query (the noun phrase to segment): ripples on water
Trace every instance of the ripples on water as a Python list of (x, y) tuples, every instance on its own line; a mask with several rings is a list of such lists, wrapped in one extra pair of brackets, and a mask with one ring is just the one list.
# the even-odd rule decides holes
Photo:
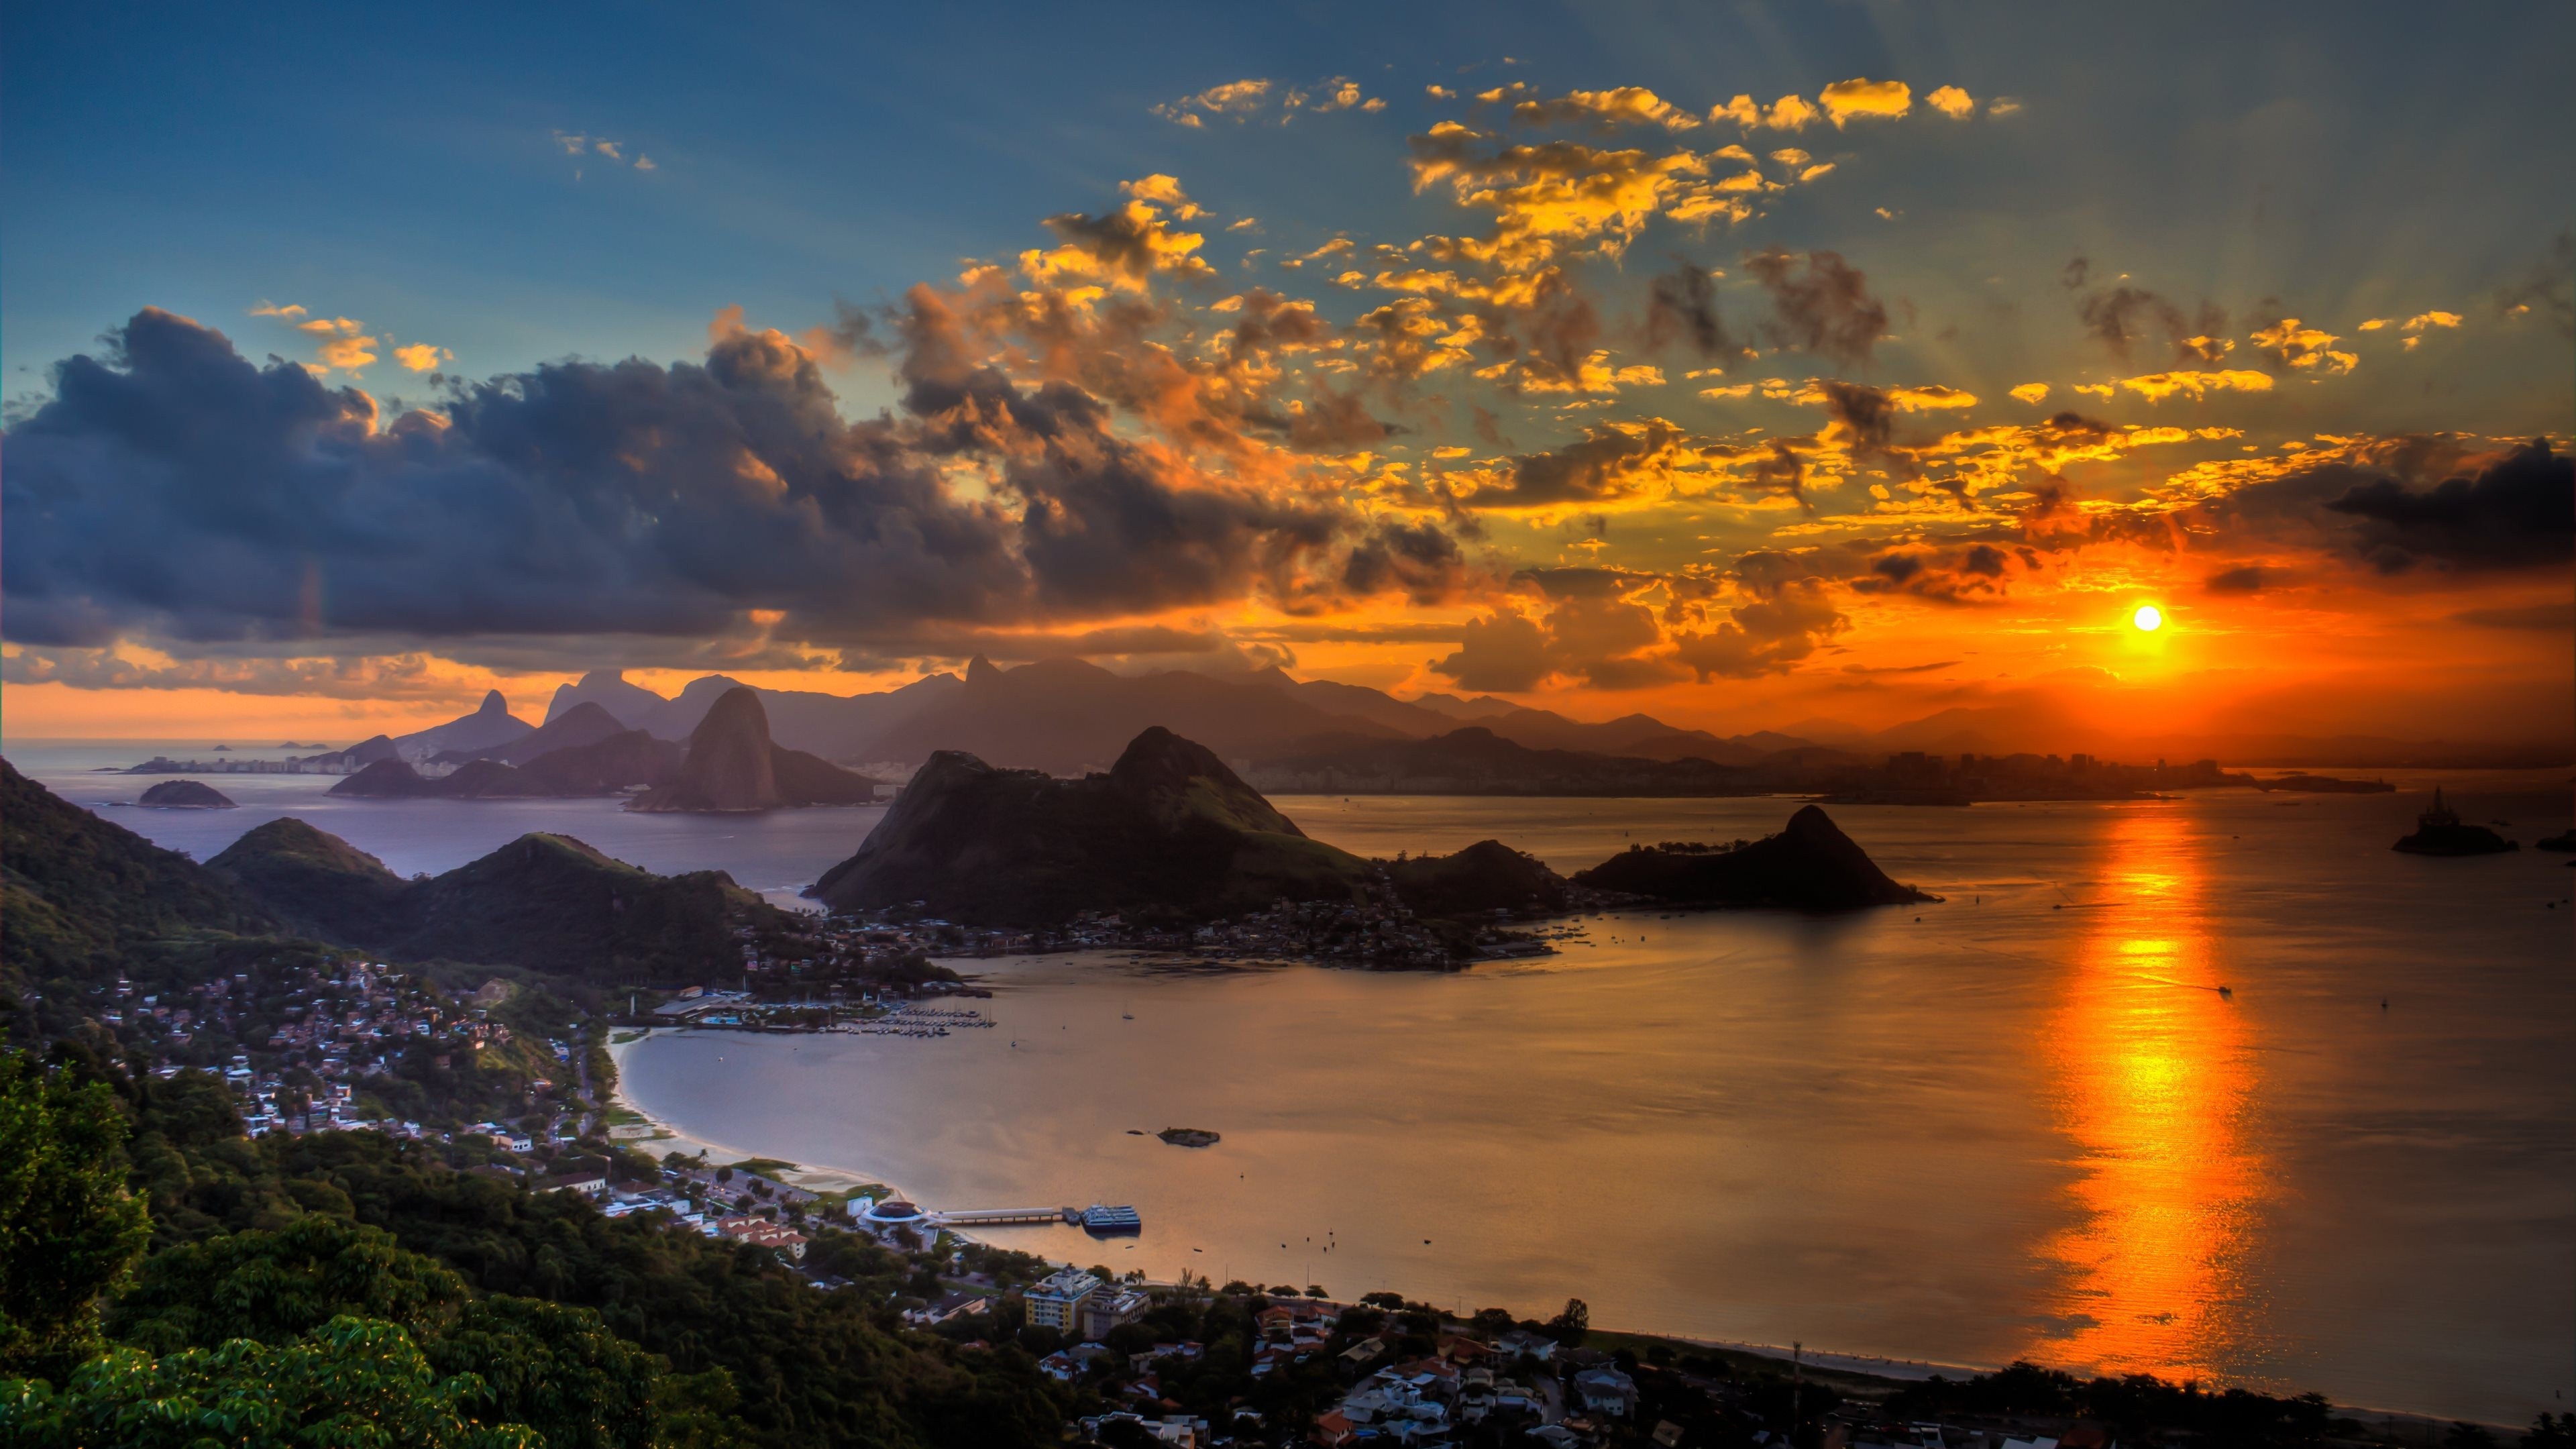
[[(1562, 956), (1444, 976), (1382, 976), (1299, 967), (1203, 972), (1109, 958), (987, 962), (1000, 1028), (938, 1040), (659, 1035), (625, 1055), (626, 1086), (645, 1109), (731, 1148), (880, 1175), (937, 1208), (1133, 1201), (1148, 1227), (1132, 1244), (1050, 1229), (993, 1231), (997, 1240), (1086, 1263), (1407, 1294), (1541, 1314), (1580, 1294), (1603, 1324), (1962, 1363), (2012, 1359), (2195, 1376), (2507, 1422), (2563, 1406), (2576, 1345), (2576, 1053), (2565, 856), (2433, 861), (2391, 853), (2432, 778), (2394, 796), (2278, 798), (2214, 791), (2171, 803), (1833, 810), (1891, 874), (1947, 896), (1939, 906), (1830, 920), (1761, 914), (1597, 918)], [(109, 810), (111, 818), (205, 857), (263, 817), (300, 813), (408, 871), (445, 869), (529, 829), (559, 829), (659, 871), (717, 866), (783, 898), (854, 847), (877, 811), (793, 811), (756, 819), (625, 816), (610, 802), (325, 802), (321, 779), (218, 779), (245, 809), (208, 815)], [(1311, 834), (1368, 854), (1451, 849), (1494, 835), (1570, 871), (1635, 841), (1749, 838), (1779, 827), (1787, 801), (1280, 800)], [(2525, 843), (2567, 825), (2562, 780), (2444, 775), (2473, 818), (2508, 817)], [(84, 803), (130, 798), (149, 780), (87, 776), (13, 746), (11, 758)], [(1226, 1140), (1196, 1152), (1127, 1131), (1211, 1127)]]

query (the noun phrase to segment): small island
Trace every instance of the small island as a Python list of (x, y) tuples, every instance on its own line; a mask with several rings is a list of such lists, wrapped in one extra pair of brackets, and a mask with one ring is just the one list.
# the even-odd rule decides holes
[(1892, 880), (1816, 805), (1798, 809), (1781, 833), (1760, 840), (1715, 844), (1669, 842), (1652, 846), (1639, 845), (1573, 877), (1576, 885), (1678, 905), (1783, 908), (1825, 913), (1940, 899)]
[(159, 809), (236, 809), (236, 803), (215, 789), (195, 780), (181, 779), (161, 782), (148, 788), (136, 802), (139, 807)]
[(1167, 1127), (1156, 1135), (1167, 1144), (1191, 1148), (1202, 1148), (1216, 1145), (1221, 1139), (1221, 1135), (1214, 1131), (1192, 1128)]
[(2473, 856), (2518, 851), (2519, 843), (2501, 837), (2486, 827), (2463, 823), (2456, 811), (2446, 807), (2441, 789), (2437, 787), (2433, 806), (2419, 815), (2417, 831), (2398, 840), (2391, 848), (2400, 852), (2423, 855), (2451, 857)]

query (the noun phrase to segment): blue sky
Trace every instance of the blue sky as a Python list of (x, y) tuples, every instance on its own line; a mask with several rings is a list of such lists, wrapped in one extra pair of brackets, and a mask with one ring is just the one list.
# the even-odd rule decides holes
[[(500, 372), (558, 356), (688, 356), (720, 305), (783, 327), (820, 319), (835, 295), (866, 301), (1029, 243), (1038, 216), (1109, 205), (1122, 178), (1164, 171), (1223, 213), (1260, 215), (1272, 247), (1316, 242), (1340, 228), (1414, 235), (1428, 219), (1395, 157), (1430, 115), (1421, 86), (1523, 79), (1551, 88), (1641, 84), (1678, 99), (1805, 90), (1851, 75), (1901, 75), (2024, 99), (2034, 120), (2009, 144), (1877, 158), (1869, 195), (1911, 223), (1868, 229), (1843, 197), (1765, 218), (1785, 244), (1834, 243), (1933, 294), (1977, 295), (1968, 273), (2050, 266), (2079, 251), (2164, 285), (2319, 307), (2488, 288), (2524, 270), (2568, 215), (2569, 129), (2540, 119), (2576, 33), (2564, 7), (2489, 10), (2479, 25), (2413, 7), (2159, 7), (2150, 17), (1925, 6), (1452, 6), (1114, 7), (1072, 18), (1056, 7), (683, 7), (144, 7), (11, 6), (5, 57), (5, 339), (10, 394), (147, 302), (227, 327), (247, 349), (288, 343), (238, 316), (257, 299), (290, 299), (454, 348), (465, 371)], [(1152, 104), (1244, 75), (1310, 79), (1340, 74), (1390, 99), (1388, 112), (1296, 128), (1179, 130), (1147, 114)], [(561, 155), (555, 131), (610, 138), (660, 165), (650, 177)]]
[[(1849, 674), (1956, 656), (1955, 633), (2052, 637), (2145, 594), (2211, 620), (2193, 670), (2260, 672), (2263, 649), (2325, 650), (2339, 678), (2454, 649), (2445, 620), (2532, 608), (2540, 576), (2477, 553), (2476, 530), (2403, 540), (2335, 503), (2357, 486), (2481, 478), (2516, 440), (2569, 433), (2572, 132), (2556, 118), (2576, 17), (2567, 7), (2230, 6), (2145, 8), (1884, 5), (1036, 7), (9, 7), (0, 59), (0, 387), (13, 419), (8, 666), (17, 701), (128, 710), (309, 688), (430, 711), (494, 678), (610, 663), (683, 673), (703, 662), (851, 689), (963, 658), (1087, 651), (1131, 666), (1272, 660), (1393, 688), (1492, 688), (1581, 707), (1768, 719), (1952, 705), (2107, 657), (2049, 644), (1857, 699)], [(571, 440), (668, 431), (624, 414), (547, 415), (542, 464), (496, 451), (505, 421), (400, 362), (400, 348), (516, 399), (540, 365), (645, 358), (657, 389), (719, 364), (797, 398), (827, 387), (840, 461), (618, 456), (651, 486), (584, 472)], [(470, 575), (426, 541), (389, 564), (376, 520), (444, 507), (431, 477), (484, 479), (520, 520), (568, 508), (589, 532), (524, 561), (544, 600), (610, 598), (646, 579), (697, 604), (632, 622), (507, 597), (484, 612), (356, 604), (379, 579)], [(1093, 398), (1101, 447), (1135, 467), (1160, 544), (1027, 473), (1062, 436), (956, 444), (920, 390), (933, 313), (1033, 406), (1050, 384)], [(230, 417), (182, 375), (96, 374), (132, 399), (55, 400), (52, 370), (151, 306), (182, 316), (161, 367), (342, 363), (295, 401), (264, 371), (278, 436), (220, 457), (154, 452), (184, 417)], [(248, 576), (313, 580), (302, 602), (244, 605), (252, 586), (108, 578), (84, 526), (192, 540), (207, 508), (265, 517), (286, 456), (318, 466), (283, 531), (222, 536)], [(818, 581), (927, 517), (996, 569), (943, 606), (861, 617)], [(901, 528), (871, 514), (813, 554), (796, 588), (739, 577), (709, 539), (813, 537), (865, 454), (865, 493), (907, 468)], [(1695, 358), (1656, 325), (1655, 281), (1701, 270), (1724, 346)], [(1820, 106), (1835, 86), (1892, 87), (1901, 117), (1730, 120), (1730, 98)], [(2554, 640), (2526, 632), (2472, 649), (2514, 687), (2555, 688)], [(1267, 295), (1316, 320), (1317, 338), (1216, 355)], [(1520, 244), (1573, 189), (1663, 188)], [(772, 477), (804, 513), (709, 500), (709, 470)], [(403, 405), (460, 425), (430, 472), (390, 432)], [(814, 332), (845, 301), (871, 313), (879, 354), (840, 355)], [(1401, 315), (1449, 350), (1405, 362), (1365, 319)], [(1181, 250), (1122, 275), (1115, 227), (1142, 226)], [(694, 538), (644, 542), (677, 499), (711, 510)], [(1252, 80), (1270, 88), (1242, 113), (1204, 98)], [(1666, 107), (1661, 121), (1599, 110), (1620, 94)], [(312, 421), (353, 405), (361, 438)], [(1031, 319), (1069, 306), (1072, 334)]]

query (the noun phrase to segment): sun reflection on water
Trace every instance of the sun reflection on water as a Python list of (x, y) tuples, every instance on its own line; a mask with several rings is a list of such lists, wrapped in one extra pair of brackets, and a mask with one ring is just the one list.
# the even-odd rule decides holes
[(2246, 1269), (2259, 1229), (2258, 1208), (2266, 1192), (2266, 1165), (2248, 1134), (2257, 1085), (2248, 1021), (2220, 988), (2229, 984), (2217, 958), (2201, 850), (2179, 813), (2138, 812), (2115, 826), (2105, 887), (2049, 1035), (2059, 1123), (2073, 1147), (2075, 1222), (2046, 1242), (2043, 1252), (2059, 1269), (2053, 1312), (2057, 1324), (2029, 1351), (2035, 1359), (2108, 1371), (2208, 1378), (2241, 1363), (2260, 1310)]

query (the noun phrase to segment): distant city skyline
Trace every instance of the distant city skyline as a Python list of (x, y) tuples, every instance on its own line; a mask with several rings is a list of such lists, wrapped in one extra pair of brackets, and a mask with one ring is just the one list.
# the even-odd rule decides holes
[(538, 15), (504, 48), (466, 26), (338, 16), (326, 59), (297, 12), (16, 18), (0, 71), (6, 486), (1, 664), (14, 734), (340, 740), (448, 719), (497, 686), (530, 718), (559, 684), (604, 666), (667, 694), (700, 674), (848, 695), (965, 664), (1082, 656), (1121, 670), (1267, 668), (1412, 694), (1496, 694), (1590, 720), (1637, 712), (1722, 734), (2001, 710), (2096, 749), (2263, 733), (2525, 743), (2570, 736), (2576, 300), (2565, 128), (2533, 122), (2576, 19), (2528, 6), (2501, 28), (2392, 9), (2112, 15), (1859, 7), (1124, 14), (1097, 27), (1002, 15), (970, 42), (939, 16)]

